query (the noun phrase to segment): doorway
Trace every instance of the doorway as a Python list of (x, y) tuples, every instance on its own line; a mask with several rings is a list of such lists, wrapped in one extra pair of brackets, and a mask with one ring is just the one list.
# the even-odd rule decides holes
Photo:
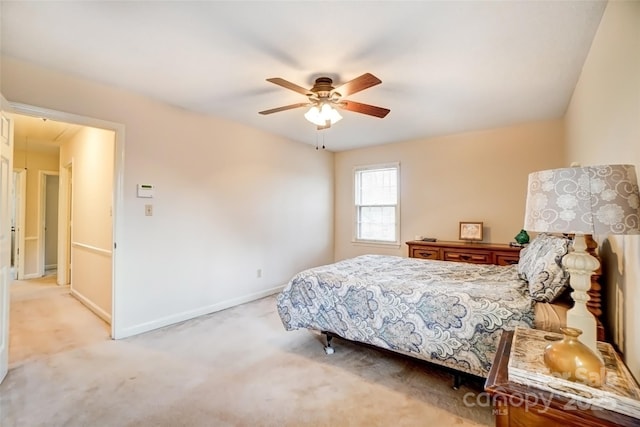
[(59, 175), (58, 171), (40, 171), (40, 199), (41, 213), (40, 223), (42, 239), (40, 239), (39, 257), (40, 277), (55, 275), (58, 268), (58, 217), (59, 179)]
[[(29, 241), (37, 241), (40, 249), (37, 253), (38, 277), (56, 272), (58, 285), (68, 285), (73, 296), (110, 325), (111, 336), (115, 338), (114, 300), (115, 288), (115, 247), (116, 225), (121, 197), (118, 184), (122, 179), (122, 136), (125, 130), (122, 125), (65, 113), (17, 104), (8, 103), (13, 107), (12, 115), (38, 119), (45, 122), (60, 121), (74, 127), (74, 132), (87, 134), (85, 139), (77, 138), (60, 155), (56, 171), (51, 168), (35, 171), (35, 160), (30, 158), (31, 173), (38, 175), (40, 229), (37, 238), (29, 232), (23, 233), (27, 238), (25, 246), (28, 252)], [(17, 264), (29, 266), (28, 255), (20, 250)], [(105, 224), (94, 225), (86, 219), (101, 216), (107, 218)], [(103, 241), (84, 236), (92, 230), (99, 230)], [(91, 182), (91, 176), (102, 176), (102, 180)], [(105, 282), (98, 292), (96, 283), (101, 281)], [(19, 173), (20, 164), (16, 162), (16, 173)], [(81, 219), (74, 224), (76, 216)], [(35, 145), (31, 139), (30, 146)]]
[[(24, 279), (39, 279), (50, 273), (63, 272), (52, 281), (59, 285), (69, 285), (69, 292), (103, 320), (110, 324), (112, 309), (112, 267), (113, 225), (112, 213), (115, 135), (113, 131), (37, 117), (14, 114), (14, 165), (21, 166), (26, 171), (25, 246), (19, 249), (25, 270)], [(66, 165), (75, 162), (78, 168), (77, 174), (69, 175)], [(70, 222), (72, 217), (78, 220), (75, 228)], [(76, 262), (77, 268), (68, 268)]]

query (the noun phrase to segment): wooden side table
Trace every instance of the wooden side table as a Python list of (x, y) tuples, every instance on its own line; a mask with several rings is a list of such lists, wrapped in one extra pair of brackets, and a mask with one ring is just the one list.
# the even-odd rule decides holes
[(511, 352), (513, 332), (503, 332), (497, 351), (496, 356), (485, 385), (485, 391), (491, 395), (496, 421), (496, 427), (574, 426), (589, 427), (640, 427), (640, 420), (623, 414), (593, 406), (553, 393), (510, 381), (508, 374), (508, 364)]

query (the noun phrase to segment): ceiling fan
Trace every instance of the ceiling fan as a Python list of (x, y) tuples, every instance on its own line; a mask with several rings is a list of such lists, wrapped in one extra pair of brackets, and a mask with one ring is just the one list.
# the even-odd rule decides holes
[(381, 83), (381, 80), (369, 73), (366, 73), (337, 87), (333, 87), (333, 80), (328, 77), (320, 77), (316, 79), (313, 87), (309, 89), (304, 88), (281, 78), (270, 78), (265, 80), (306, 96), (308, 101), (262, 111), (258, 113), (264, 115), (304, 107), (311, 107), (305, 115), (306, 119), (315, 124), (318, 130), (329, 128), (343, 117), (332, 107), (337, 107), (341, 109), (368, 115), (380, 118), (384, 118), (390, 111), (389, 109), (347, 100), (343, 98)]

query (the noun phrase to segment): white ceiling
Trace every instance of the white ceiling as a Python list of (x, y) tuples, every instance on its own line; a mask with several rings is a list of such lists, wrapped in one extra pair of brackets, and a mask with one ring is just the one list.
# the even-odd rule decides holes
[[(315, 146), (317, 134), (323, 135), (328, 149), (339, 150), (563, 117), (607, 2), (601, 1), (335, 1), (255, 1), (173, 1), (13, 2), (1, 0), (1, 53), (143, 94), (184, 109), (220, 116)], [(303, 118), (304, 108), (264, 116), (257, 111), (305, 101), (304, 96), (265, 81), (269, 77), (280, 77), (304, 87), (311, 87), (317, 76), (330, 76), (339, 84), (350, 80), (368, 71), (382, 80), (382, 84), (350, 96), (350, 100), (390, 108), (390, 114), (384, 120), (344, 110), (344, 119), (329, 130), (319, 132)]]

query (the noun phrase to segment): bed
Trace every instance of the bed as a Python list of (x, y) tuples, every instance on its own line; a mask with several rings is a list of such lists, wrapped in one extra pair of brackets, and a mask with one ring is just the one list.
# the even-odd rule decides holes
[(570, 238), (542, 233), (523, 249), (517, 265), (503, 266), (429, 260), (380, 255), (364, 255), (303, 271), (295, 275), (277, 297), (277, 309), (286, 330), (311, 329), (327, 334), (329, 350), (332, 336), (375, 346), (448, 367), (455, 371), (486, 378), (494, 358), (502, 331), (517, 327), (542, 328), (555, 331), (564, 323), (564, 315), (568, 306), (563, 300), (568, 286), (568, 273), (561, 267), (561, 260), (570, 248)]

